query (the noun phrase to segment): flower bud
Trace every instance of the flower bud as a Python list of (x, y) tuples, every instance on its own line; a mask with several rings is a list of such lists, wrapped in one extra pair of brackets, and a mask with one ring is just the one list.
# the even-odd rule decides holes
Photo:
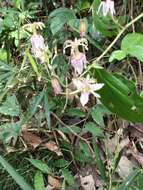
[(86, 31), (86, 24), (85, 20), (82, 20), (81, 19), (79, 28), (80, 32), (80, 37), (85, 37)]
[(52, 78), (51, 82), (54, 92), (55, 95), (59, 95), (62, 91), (60, 84), (57, 78)]

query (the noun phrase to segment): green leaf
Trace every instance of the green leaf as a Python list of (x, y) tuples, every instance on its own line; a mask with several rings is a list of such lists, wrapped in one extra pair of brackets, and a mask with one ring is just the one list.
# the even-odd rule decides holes
[(54, 17), (51, 22), (51, 23), (50, 27), (53, 35), (54, 35), (63, 28), (63, 27), (65, 23), (64, 19), (63, 21), (62, 18), (56, 17)]
[(125, 58), (126, 57), (126, 53), (122, 50), (115, 50), (117, 51), (113, 51), (109, 59), (109, 62), (111, 62), (116, 59), (119, 61)]
[(28, 52), (27, 51), (27, 55), (29, 59), (31, 65), (34, 71), (37, 75), (39, 78), (40, 74), (41, 73), (39, 73), (37, 65), (31, 54)]
[(84, 131), (87, 132), (93, 133), (91, 134), (94, 136), (99, 137), (103, 137), (104, 135), (102, 130), (99, 126), (98, 128), (97, 125), (95, 123), (91, 122), (87, 122), (85, 125)]
[(81, 110), (77, 108), (69, 108), (67, 111), (67, 112), (69, 116), (78, 117), (85, 117), (86, 114), (84, 114), (86, 113)]
[(75, 184), (75, 182), (74, 177), (68, 169), (62, 169), (62, 174), (64, 178), (64, 179), (69, 185), (74, 186)]
[(34, 184), (35, 190), (44, 190), (45, 189), (44, 184), (43, 174), (39, 171), (37, 171), (34, 177)]
[(46, 90), (44, 94), (44, 104), (45, 114), (48, 125), (49, 128), (51, 128), (51, 124), (50, 115), (49, 105), (48, 100), (48, 91)]
[(143, 184), (143, 171), (141, 169), (141, 172), (139, 176), (138, 177), (139, 189), (140, 190), (142, 190)]
[(33, 100), (31, 105), (29, 113), (28, 114), (30, 119), (35, 113), (36, 113), (37, 109), (41, 102), (44, 96), (44, 88), (43, 91), (39, 93), (39, 94), (34, 97), (33, 97), (32, 101)]
[(0, 49), (0, 60), (6, 62), (7, 60), (7, 51), (3, 49)]
[(57, 159), (59, 160), (55, 160), (54, 165), (54, 166), (58, 168), (62, 168), (65, 167), (69, 164), (68, 161), (67, 161), (64, 159)]
[(143, 98), (142, 98), (137, 94), (135, 85), (133, 82), (126, 79), (123, 76), (119, 75), (113, 75), (104, 70), (95, 69), (96, 73), (96, 78), (98, 79), (98, 83), (99, 82), (105, 83), (104, 84), (103, 88), (99, 91), (98, 92), (101, 96), (101, 101), (107, 108), (121, 117), (127, 120), (134, 122), (143, 122)]
[(21, 4), (21, 0), (13, 0), (13, 4), (14, 3), (16, 8), (20, 9)]
[(0, 113), (5, 115), (14, 116), (19, 116), (20, 112), (20, 107), (19, 106), (15, 95), (11, 96), (8, 96), (6, 100), (0, 107)]
[(12, 141), (14, 145), (16, 143), (17, 139), (18, 135), (19, 136), (21, 129), (20, 122), (16, 122), (18, 123), (7, 123), (3, 125), (0, 126), (0, 141), (1, 139), (4, 143), (8, 143)]
[(143, 62), (143, 52), (142, 54), (143, 50), (143, 34), (137, 33), (130, 33), (132, 34), (127, 34), (122, 41), (121, 46), (121, 50), (122, 50), (127, 54), (128, 54), (133, 57), (135, 57), (139, 60)]
[(25, 181), (22, 176), (20, 176), (12, 166), (1, 156), (0, 157), (0, 163), (4, 168), (12, 177), (19, 186), (24, 190), (34, 190), (29, 186), (31, 185), (28, 185)]
[(101, 175), (102, 178), (105, 182), (107, 180), (106, 175), (105, 168), (100, 155), (99, 148), (97, 144), (95, 139), (93, 139), (93, 146), (95, 154), (96, 159), (96, 163)]
[(104, 123), (103, 116), (111, 114), (111, 113), (105, 106), (101, 104), (98, 104), (92, 108), (91, 114), (93, 119), (97, 124), (101, 126), (105, 126)]
[(5, 63), (6, 62), (0, 61), (0, 71), (12, 71), (13, 69), (14, 68), (10, 65)]
[(50, 14), (49, 18), (50, 17), (51, 18), (50, 23), (50, 27), (53, 34), (54, 35), (61, 30), (62, 30), (63, 27), (65, 23), (67, 23), (69, 20), (74, 19), (76, 18), (74, 13), (73, 10), (66, 8), (59, 8), (55, 10)]
[(118, 190), (128, 190), (129, 188), (129, 186), (130, 188), (133, 182), (141, 172), (141, 170), (137, 169), (135, 170), (128, 176), (124, 179), (122, 183), (117, 189)]
[(108, 16), (104, 17), (101, 13), (101, 15), (97, 14), (97, 11), (100, 4), (101, 0), (94, 0), (93, 4), (92, 5), (92, 11), (93, 23), (95, 30), (101, 33), (105, 36), (111, 36), (109, 37), (116, 35), (118, 31), (118, 29), (117, 31), (118, 27), (113, 21), (110, 16)]
[(80, 149), (79, 147), (76, 151), (75, 149), (74, 156), (75, 160), (76, 160), (83, 163), (89, 163), (94, 160), (93, 159), (91, 152), (92, 151), (90, 151), (88, 146), (87, 143), (83, 142), (85, 141), (80, 141), (79, 146), (80, 144)]
[(51, 168), (46, 164), (40, 160), (34, 159), (27, 159), (29, 160), (31, 164), (44, 173), (49, 174), (51, 174)]

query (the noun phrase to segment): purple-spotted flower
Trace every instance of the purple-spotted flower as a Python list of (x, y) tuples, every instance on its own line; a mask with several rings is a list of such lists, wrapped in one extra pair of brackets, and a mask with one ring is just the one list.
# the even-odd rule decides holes
[(71, 64), (75, 71), (75, 73), (80, 75), (83, 71), (84, 68), (86, 68), (87, 61), (86, 56), (84, 53), (78, 52), (75, 54), (71, 55)]
[(64, 44), (64, 52), (65, 54), (65, 49), (67, 48), (71, 48), (71, 50), (70, 61), (73, 68), (74, 68), (75, 74), (79, 75), (84, 71), (82, 70), (86, 67), (87, 61), (85, 53), (79, 51), (79, 46), (81, 46), (85, 52), (85, 50), (88, 50), (88, 43), (86, 39), (84, 38), (76, 39), (76, 37), (74, 41), (70, 40), (67, 40)]
[(72, 79), (73, 83), (77, 90), (76, 92), (77, 92), (81, 93), (80, 98), (81, 105), (84, 106), (88, 103), (89, 99), (89, 95), (92, 94), (97, 98), (100, 98), (100, 95), (94, 91), (100, 90), (104, 85), (103, 83), (95, 83), (95, 80), (90, 78), (89, 75), (85, 78), (74, 78)]
[(107, 1), (102, 1), (99, 6), (97, 13), (98, 15), (101, 11), (103, 15), (103, 16), (107, 16), (109, 13), (112, 17), (115, 13), (114, 1), (112, 0), (105, 0)]
[(41, 63), (44, 63), (46, 59), (46, 51), (47, 47), (45, 46), (44, 39), (41, 35), (35, 34), (33, 35), (32, 35), (30, 39), (32, 47), (31, 52), (32, 50), (33, 55), (41, 61)]
[(54, 92), (55, 96), (59, 95), (62, 91), (60, 84), (57, 78), (53, 78), (52, 77), (51, 82)]

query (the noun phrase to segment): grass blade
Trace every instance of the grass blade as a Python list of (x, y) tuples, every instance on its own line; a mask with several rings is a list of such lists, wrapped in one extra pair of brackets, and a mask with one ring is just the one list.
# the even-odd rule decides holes
[(12, 177), (19, 186), (24, 190), (33, 190), (25, 181), (23, 177), (19, 175), (13, 167), (1, 156), (0, 157), (0, 162), (1, 164), (4, 168)]
[(128, 176), (124, 179), (122, 183), (117, 189), (118, 190), (128, 190), (132, 183), (141, 172), (141, 170), (137, 169), (135, 170)]
[(45, 115), (48, 125), (49, 128), (51, 128), (50, 114), (49, 106), (48, 99), (48, 92), (46, 89), (44, 96), (44, 103)]
[(96, 163), (101, 175), (102, 178), (105, 182), (107, 180), (106, 175), (104, 164), (102, 161), (102, 159), (101, 159), (98, 146), (94, 138), (93, 140), (93, 145), (96, 159)]

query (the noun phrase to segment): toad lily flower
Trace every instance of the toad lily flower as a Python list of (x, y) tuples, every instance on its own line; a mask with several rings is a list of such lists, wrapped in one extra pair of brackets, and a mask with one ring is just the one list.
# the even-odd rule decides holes
[(33, 35), (32, 35), (30, 40), (31, 42), (32, 48), (32, 52), (37, 59), (38, 57), (42, 64), (43, 63), (46, 61), (46, 53), (47, 47), (45, 46), (44, 39), (41, 35), (35, 34)]
[(71, 64), (73, 67), (75, 71), (75, 73), (80, 75), (83, 71), (84, 68), (86, 68), (87, 60), (86, 59), (86, 55), (85, 54), (78, 51), (74, 54), (72, 55), (71, 56)]
[(85, 78), (73, 78), (73, 83), (77, 90), (77, 92), (80, 92), (81, 93), (80, 97), (80, 101), (83, 107), (84, 106), (85, 106), (89, 100), (89, 95), (92, 94), (97, 98), (100, 98), (100, 95), (94, 91), (100, 90), (104, 85), (103, 83), (95, 83), (95, 80), (94, 79), (90, 79), (90, 77), (88, 76)]
[(111, 14), (112, 17), (115, 13), (114, 2), (113, 0), (105, 0), (107, 1), (102, 1), (99, 6), (97, 13), (98, 15), (101, 11), (103, 14), (103, 16), (108, 16), (106, 15)]
[(64, 52), (65, 54), (65, 49), (67, 48), (71, 48), (71, 52), (70, 59), (71, 64), (74, 69), (75, 73), (76, 74), (80, 75), (83, 71), (83, 70), (86, 66), (87, 62), (85, 53), (79, 51), (78, 47), (81, 46), (83, 47), (83, 50), (88, 50), (88, 43), (86, 39), (85, 38), (82, 38), (78, 39), (73, 40), (75, 41), (69, 40), (65, 41), (64, 46)]

